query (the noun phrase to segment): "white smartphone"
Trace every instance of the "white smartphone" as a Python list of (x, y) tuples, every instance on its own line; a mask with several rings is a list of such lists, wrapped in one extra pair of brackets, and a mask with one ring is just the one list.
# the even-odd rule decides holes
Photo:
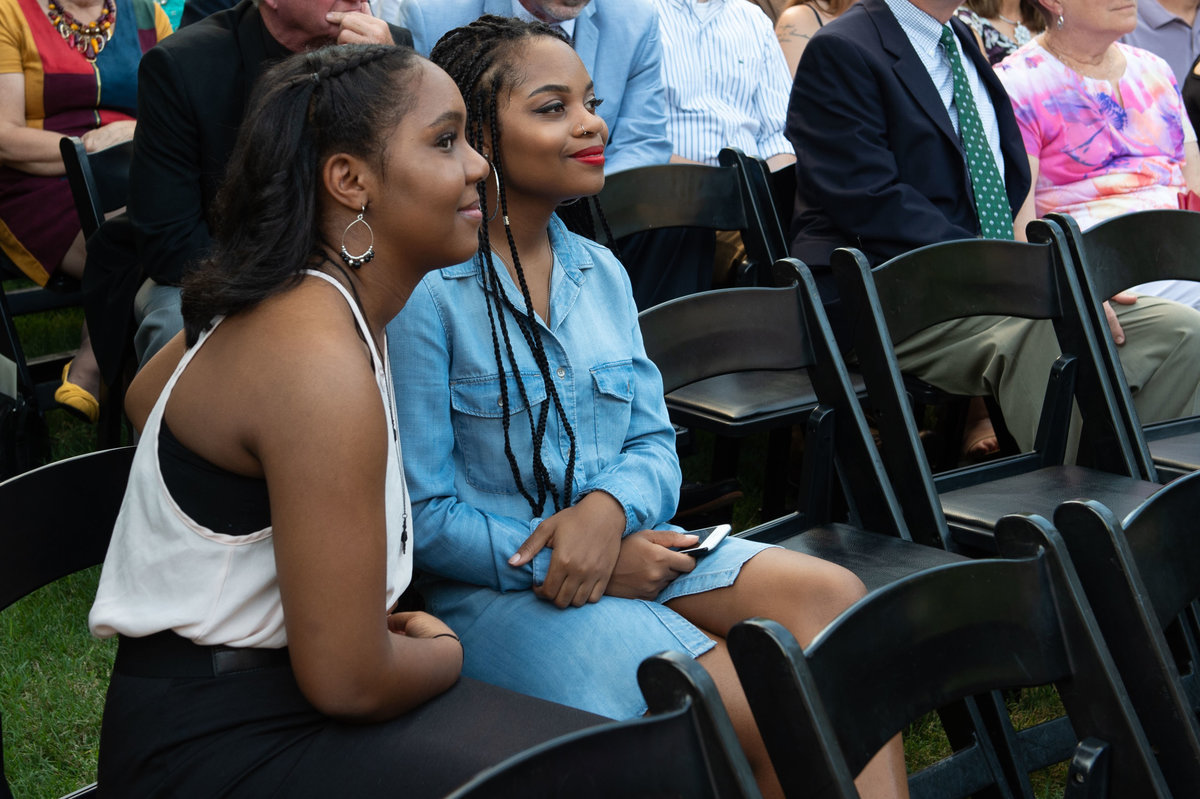
[(731, 527), (728, 523), (689, 532), (700, 537), (700, 541), (696, 546), (680, 550), (683, 554), (687, 554), (695, 558), (699, 558), (705, 556), (719, 545), (731, 531)]

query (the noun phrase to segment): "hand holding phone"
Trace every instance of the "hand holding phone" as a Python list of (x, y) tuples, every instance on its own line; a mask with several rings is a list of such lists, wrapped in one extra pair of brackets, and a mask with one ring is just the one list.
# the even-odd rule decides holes
[(696, 546), (680, 550), (682, 554), (687, 554), (697, 559), (705, 556), (715, 549), (731, 531), (731, 527), (728, 523), (689, 532), (700, 537), (700, 541)]

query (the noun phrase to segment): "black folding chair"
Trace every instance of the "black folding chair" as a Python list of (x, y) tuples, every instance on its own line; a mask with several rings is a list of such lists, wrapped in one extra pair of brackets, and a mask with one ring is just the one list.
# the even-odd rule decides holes
[(1069, 564), (1063, 564), (1054, 531), (1043, 518), (1009, 516), (996, 529), (1005, 558), (947, 565), (911, 575), (864, 598), (837, 619), (804, 652), (785, 628), (765, 619), (737, 624), (727, 637), (731, 655), (786, 796), (810, 799), (858, 797), (852, 779), (882, 745), (921, 715), (946, 703), (990, 691), (996, 715), (1005, 721), (966, 746), (955, 746), (953, 755), (909, 778), (913, 798), (969, 796), (1010, 775), (1009, 783), (1021, 796), (1033, 796), (1024, 772), (1029, 769), (1021, 737), (1013, 731), (996, 690), (1054, 683), (1073, 727), (1070, 747), (1061, 754), (1072, 759), (1064, 797), (1166, 797), (1170, 795)]
[[(728, 147), (720, 152), (721, 167), (673, 164), (630, 170), (611, 176), (599, 198), (613, 235), (618, 238), (634, 233), (675, 227), (741, 231), (751, 265), (743, 277), (745, 283), (762, 283), (758, 275), (787, 254), (783, 233), (770, 201), (753, 181), (762, 163)], [(666, 399), (672, 422), (681, 428), (708, 430), (719, 436), (713, 463), (713, 480), (734, 477), (739, 449), (737, 439), (762, 430), (771, 430), (768, 460), (768, 479), (764, 489), (763, 516), (770, 519), (782, 513), (792, 425), (803, 422), (816, 403), (811, 386), (802, 370), (773, 370), (769, 367), (750, 373), (746, 370), (712, 380), (696, 378), (668, 382)], [(663, 311), (673, 300), (643, 311), (643, 331), (652, 360), (658, 361), (657, 336), (660, 330), (683, 319), (674, 311)], [(702, 334), (707, 321), (691, 316), (688, 333)], [(699, 345), (714, 341), (710, 335)], [(671, 319), (660, 324), (653, 319)]]
[[(134, 448), (125, 447), (98, 451), (50, 464), (24, 473), (0, 483), (0, 507), (4, 515), (4, 523), (0, 525), (0, 611), (52, 582), (103, 561), (125, 490)], [(6, 780), (0, 778), (0, 798), (12, 799), (11, 790)], [(95, 784), (69, 795), (75, 797), (95, 795)], [(0, 776), (3, 775), (3, 749), (0, 745)], [(3, 736), (0, 717), (0, 744)]]
[[(744, 534), (842, 563), (871, 586), (945, 559), (946, 554), (926, 547), (904, 547), (910, 536), (859, 407), (851, 380), (835, 347), (809, 271), (792, 258), (778, 262), (780, 288), (737, 288), (711, 291), (676, 299), (642, 313), (640, 320), (648, 354), (662, 373), (668, 398), (699, 385), (731, 408), (777, 396), (781, 407), (740, 421), (747, 430), (808, 419), (802, 485), (796, 511), (749, 530)], [(835, 463), (850, 510), (851, 526), (834, 523), (831, 507)], [(768, 458), (768, 470), (786, 469), (786, 448), (782, 467), (776, 457)], [(780, 472), (767, 473), (768, 483), (779, 484)], [(851, 550), (863, 557), (845, 561)], [(799, 399), (804, 403), (798, 411), (792, 409)]]
[[(134, 143), (130, 141), (89, 153), (78, 138), (64, 136), (60, 141), (60, 150), (85, 239), (90, 239), (104, 221), (105, 215), (124, 207), (128, 193), (129, 173)], [(119, 356), (112, 358), (94, 335), (93, 344), (102, 373), (101, 417), (98, 428), (98, 442), (101, 447), (116, 446), (120, 441), (125, 386), (133, 374), (125, 374), (125, 366), (131, 362), (132, 341), (127, 341)], [(115, 309), (107, 302), (105, 294), (111, 290), (111, 285), (88, 271), (85, 275), (85, 313), (92, 331), (104, 330), (103, 315), (107, 313), (132, 313), (132, 307)]]
[(60, 150), (85, 239), (90, 238), (104, 220), (105, 214), (125, 206), (127, 196), (129, 164), (132, 158), (133, 142), (127, 141), (89, 154), (80, 139), (73, 137), (63, 137), (60, 141)]
[(1200, 213), (1178, 210), (1154, 210), (1121, 215), (1101, 223), (1083, 233), (1070, 215), (1054, 214), (1047, 215), (1066, 232), (1071, 261), (1077, 275), (1088, 316), (1100, 344), (1100, 351), (1135, 448), (1134, 453), (1147, 480), (1173, 479), (1200, 468), (1200, 416), (1144, 425), (1140, 422), (1116, 347), (1111, 338), (1101, 303), (1118, 292), (1154, 280), (1175, 279), (1200, 281)]
[[(1049, 517), (1062, 500), (1082, 496), (1096, 499), (1127, 513), (1161, 486), (1129, 476), (1138, 474), (1129, 437), (1121, 424), (1113, 390), (1101, 363), (1095, 337), (1082, 316), (1075, 277), (1066, 266), (1065, 249), (1056, 226), (1039, 220), (1031, 225), (1047, 243), (1031, 244), (974, 239), (932, 245), (904, 254), (873, 270), (859, 251), (842, 248), (833, 254), (833, 269), (853, 328), (853, 347), (865, 379), (869, 406), (876, 412), (884, 461), (913, 533), (931, 535), (923, 542), (958, 550), (995, 551), (994, 525), (1006, 513), (1027, 512)], [(1052, 320), (1062, 354), (1047, 375), (1047, 386), (1034, 451), (933, 475), (922, 449), (893, 344), (937, 323), (980, 314)], [(1078, 403), (1086, 425), (1091, 426), (1096, 469), (1064, 464), (1072, 400)]]
[(1197, 718), (1200, 696), (1195, 669), (1200, 662), (1196, 648), (1195, 604), (1200, 595), (1200, 537), (1195, 535), (1195, 520), (1200, 517), (1200, 472), (1175, 480), (1122, 521), (1100, 503), (1078, 500), (1065, 503), (1055, 513), (1055, 524), (1062, 535), (1101, 630), (1167, 780), (1177, 797), (1194, 794), (1200, 784), (1200, 723)]
[(555, 739), (486, 770), (454, 793), (449, 799), (480, 799), (498, 797), (605, 799), (612, 797), (686, 797), (698, 799), (754, 799), (761, 796), (711, 677), (692, 658), (677, 652), (665, 652), (647, 659), (638, 668), (638, 681), (649, 708), (648, 716), (591, 728)]

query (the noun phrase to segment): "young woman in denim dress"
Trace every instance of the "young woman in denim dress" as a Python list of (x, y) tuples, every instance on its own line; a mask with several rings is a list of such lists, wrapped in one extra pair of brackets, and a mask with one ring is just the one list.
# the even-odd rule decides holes
[[(418, 537), (415, 555), (428, 608), (462, 636), (465, 675), (614, 718), (631, 718), (646, 711), (636, 683), (636, 667), (646, 656), (668, 649), (689, 652), (713, 675), (765, 792), (779, 791), (723, 642), (734, 623), (751, 615), (777, 618), (805, 643), (864, 591), (858, 579), (839, 567), (789, 551), (731, 538), (699, 562), (675, 550), (697, 540), (670, 526), (681, 478), (659, 373), (645, 355), (628, 277), (608, 249), (568, 232), (554, 210), (603, 188), (603, 150), (608, 135), (588, 73), (565, 39), (544, 25), (488, 16), (444, 36), (431, 55), (454, 79), (467, 100), (467, 140), (490, 160), (491, 172), (479, 186), (483, 214), (479, 252), (470, 261), (426, 275), (388, 330), (400, 430)], [(872, 796), (894, 796), (903, 791), (904, 773), (898, 740), (864, 772)]]

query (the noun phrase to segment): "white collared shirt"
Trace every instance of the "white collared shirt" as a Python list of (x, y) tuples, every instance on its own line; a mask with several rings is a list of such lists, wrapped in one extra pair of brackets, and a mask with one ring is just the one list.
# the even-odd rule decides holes
[[(958, 111), (953, 101), (953, 74), (941, 43), (942, 24), (907, 0), (884, 0), (901, 26), (929, 75), (947, 111), (954, 130), (959, 133)], [(1002, 179), (1005, 173), (997, 115), (990, 96), (974, 64), (962, 51), (963, 42), (955, 36), (959, 46), (959, 57), (968, 78), (987, 140)]]
[(738, 147), (750, 155), (765, 158), (794, 151), (784, 132), (791, 83), (789, 72), (769, 19), (760, 9), (742, 0), (655, 0), (663, 46), (663, 77), (667, 106), (667, 134), (675, 154), (694, 161), (716, 164), (718, 151), (725, 146)]

